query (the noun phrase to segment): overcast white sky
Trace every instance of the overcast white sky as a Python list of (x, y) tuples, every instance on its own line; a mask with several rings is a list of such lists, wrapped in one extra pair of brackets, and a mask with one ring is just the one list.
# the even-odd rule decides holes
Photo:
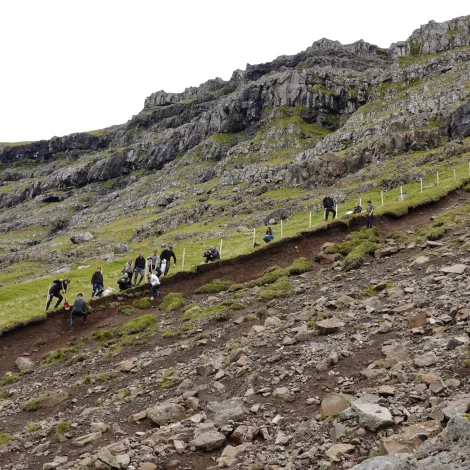
[(407, 38), (415, 29), (431, 20), (441, 22), (470, 13), (469, 0), (397, 0), (385, 3), (377, 0), (338, 0), (334, 1), (296, 0), (126, 0), (0, 0), (0, 41), (2, 65), (0, 79), (0, 142), (9, 142), (44, 139), (123, 123), (142, 109), (145, 98), (154, 91), (180, 92), (216, 76), (228, 80), (235, 69), (244, 69), (246, 65), (270, 61), (280, 55), (300, 52), (322, 37), (337, 40), (346, 45), (360, 39), (384, 47)]

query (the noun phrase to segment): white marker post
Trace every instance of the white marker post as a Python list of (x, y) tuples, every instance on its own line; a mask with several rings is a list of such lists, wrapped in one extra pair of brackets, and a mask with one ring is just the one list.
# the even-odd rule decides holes
[(252, 244), (254, 248), (255, 242), (256, 232), (256, 228), (254, 228), (253, 231), (253, 240)]
[(400, 201), (404, 200), (403, 199), (403, 190), (401, 185), (400, 187)]
[(420, 191), (422, 194), (423, 190), (423, 181), (421, 177), (420, 182)]
[(313, 227), (312, 226), (312, 213), (310, 210), (309, 217), (309, 228)]
[(182, 268), (181, 266), (182, 271), (184, 271), (185, 255), (186, 250), (184, 247), (183, 251), (182, 260)]
[(454, 180), (456, 180), (456, 171), (454, 168), (453, 172), (454, 176)]
[(381, 205), (384, 206), (384, 198), (383, 189), (381, 192)]
[(359, 198), (359, 206), (363, 207), (362, 206), (362, 198)]
[(439, 185), (439, 171), (438, 173), (437, 171), (436, 176), (437, 185)]
[(283, 222), (281, 218), (281, 232), (280, 237), (282, 240), (283, 236)]
[(470, 175), (470, 160), (469, 162), (469, 177)]
[(335, 219), (338, 218), (338, 204), (336, 204), (335, 208), (336, 210)]
[(219, 253), (220, 257), (222, 257), (222, 255), (223, 241), (221, 238), (220, 242), (220, 246)]
[(324, 221), (326, 221), (326, 209), (324, 209)]

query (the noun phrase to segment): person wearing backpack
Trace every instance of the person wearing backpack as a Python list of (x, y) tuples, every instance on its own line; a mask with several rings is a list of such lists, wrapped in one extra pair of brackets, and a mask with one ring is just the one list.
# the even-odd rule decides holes
[(46, 305), (46, 312), (50, 305), (54, 296), (58, 299), (54, 308), (58, 308), (63, 299), (61, 292), (62, 291), (66, 294), (67, 287), (70, 283), (70, 279), (59, 279), (54, 281), (48, 292), (48, 299)]
[[(135, 275), (134, 276), (134, 287), (140, 284), (144, 278), (146, 261), (143, 252), (141, 252), (135, 261), (134, 266)], [(140, 278), (138, 283), (137, 279), (140, 274)]]
[(99, 266), (93, 275), (91, 280), (92, 290), (92, 299), (94, 298), (96, 293), (97, 298), (98, 297), (102, 297), (101, 296), (104, 290), (103, 284), (104, 284), (102, 272), (102, 268), (100, 267)]
[(73, 332), (75, 327), (75, 317), (78, 316), (84, 317), (82, 319), (82, 325), (86, 325), (87, 315), (87, 311), (86, 302), (84, 298), (82, 293), (78, 293), (76, 299), (72, 308), (71, 315), (71, 323), (70, 332)]

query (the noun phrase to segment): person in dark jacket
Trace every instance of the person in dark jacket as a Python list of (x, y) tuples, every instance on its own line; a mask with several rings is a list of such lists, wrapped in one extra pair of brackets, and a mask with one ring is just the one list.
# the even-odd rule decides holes
[[(160, 266), (162, 269), (162, 271), (165, 276), (167, 275), (170, 267), (170, 259), (173, 258), (174, 260), (174, 266), (176, 266), (176, 261), (177, 263), (176, 257), (173, 251), (173, 245), (169, 245), (161, 252), (160, 257)], [(163, 261), (165, 261), (164, 266), (165, 264), (165, 268), (163, 271), (162, 264)]]
[(97, 298), (101, 296), (104, 290), (103, 284), (104, 284), (103, 280), (102, 269), (101, 267), (98, 267), (96, 271), (93, 275), (91, 280), (92, 290), (92, 298), (94, 298), (96, 293)]
[[(136, 285), (140, 285), (144, 277), (145, 273), (145, 268), (146, 262), (143, 251), (142, 251), (136, 259), (134, 265), (135, 274), (134, 275), (134, 288)], [(140, 278), (138, 284), (137, 282), (137, 278), (140, 273)]]
[(75, 317), (78, 316), (84, 317), (82, 319), (82, 325), (86, 325), (87, 315), (87, 311), (86, 302), (84, 298), (82, 293), (78, 293), (76, 299), (72, 308), (71, 315), (71, 323), (70, 332), (74, 332), (75, 322)]
[(57, 308), (63, 300), (63, 296), (61, 294), (61, 290), (66, 294), (68, 284), (70, 284), (70, 279), (59, 279), (54, 281), (48, 292), (48, 299), (46, 305), (46, 311), (47, 311), (54, 296), (58, 299), (54, 308)]
[(323, 206), (325, 210), (325, 220), (328, 221), (328, 218), (329, 212), (332, 212), (334, 220), (336, 217), (336, 212), (334, 208), (334, 203), (333, 199), (326, 194), (323, 200)]
[(218, 250), (215, 247), (211, 246), (210, 245), (209, 249), (204, 252), (204, 256), (206, 259), (205, 263), (207, 263), (210, 261), (215, 261), (220, 259), (220, 254)]
[(128, 274), (129, 273), (125, 273), (117, 282), (119, 286), (120, 290), (124, 290), (132, 287), (132, 281)]

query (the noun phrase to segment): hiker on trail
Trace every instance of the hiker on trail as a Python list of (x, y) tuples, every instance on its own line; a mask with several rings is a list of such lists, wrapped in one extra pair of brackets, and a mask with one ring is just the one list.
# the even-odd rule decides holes
[[(135, 273), (134, 278), (134, 288), (136, 285), (140, 285), (144, 277), (145, 273), (145, 266), (146, 262), (143, 251), (141, 252), (135, 261), (134, 268)], [(140, 278), (138, 284), (137, 282), (137, 278), (140, 274)]]
[(162, 275), (161, 274), (161, 271), (158, 265), (160, 260), (157, 249), (154, 249), (152, 254), (147, 257), (148, 262), (149, 262), (148, 266), (148, 270), (151, 274), (154, 271), (156, 271), (158, 276)]
[(206, 259), (205, 263), (209, 263), (207, 262), (212, 261), (220, 260), (220, 254), (218, 250), (215, 247), (211, 246), (210, 246), (208, 250), (205, 251), (203, 255)]
[(366, 228), (372, 228), (373, 226), (373, 216), (375, 207), (374, 206), (370, 200), (367, 201), (368, 206), (367, 206), (366, 210), (362, 211), (362, 213), (366, 213)]
[(48, 292), (48, 299), (46, 305), (46, 312), (49, 307), (53, 297), (55, 297), (58, 299), (54, 308), (58, 308), (63, 299), (61, 292), (62, 291), (66, 294), (68, 284), (70, 284), (70, 279), (59, 279), (54, 281)]
[(272, 227), (267, 227), (266, 231), (266, 235), (263, 237), (263, 241), (265, 241), (265, 243), (270, 243), (274, 238), (274, 233), (271, 228)]
[(122, 274), (128, 274), (128, 277), (131, 278), (134, 272), (134, 266), (131, 258), (129, 258), (126, 264), (122, 270), (121, 271)]
[(104, 290), (103, 283), (102, 267), (98, 267), (96, 271), (93, 275), (91, 280), (92, 290), (92, 298), (96, 297), (95, 296), (95, 295), (100, 298)]
[(168, 273), (170, 266), (170, 259), (173, 258), (174, 260), (174, 266), (176, 266), (176, 261), (177, 263), (176, 257), (173, 251), (173, 246), (171, 245), (167, 245), (167, 247), (161, 252), (160, 257), (161, 261), (160, 263), (160, 267), (162, 272), (165, 277)]
[(334, 220), (336, 217), (336, 212), (334, 208), (334, 202), (332, 198), (327, 195), (329, 194), (325, 194), (325, 196), (323, 200), (323, 206), (325, 210), (325, 221), (328, 221), (328, 218), (329, 212), (332, 212)]
[(157, 289), (160, 287), (160, 282), (156, 274), (147, 273), (147, 277), (151, 285), (150, 288), (150, 300), (152, 300), (153, 301), (155, 296), (159, 296), (160, 294)]
[(84, 298), (82, 293), (78, 293), (76, 299), (72, 308), (71, 315), (71, 323), (70, 332), (74, 332), (75, 322), (75, 317), (78, 316), (84, 317), (82, 319), (82, 325), (86, 325), (87, 315), (87, 311), (86, 302)]
[(129, 277), (128, 273), (124, 273), (123, 277), (120, 278), (117, 282), (119, 286), (120, 290), (124, 290), (132, 287), (132, 282), (131, 277)]

